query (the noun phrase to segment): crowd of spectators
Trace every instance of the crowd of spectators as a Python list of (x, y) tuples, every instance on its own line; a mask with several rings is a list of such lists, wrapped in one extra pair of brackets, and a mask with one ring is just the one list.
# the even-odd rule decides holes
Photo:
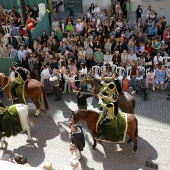
[[(136, 93), (136, 80), (141, 80), (141, 77), (146, 76), (146, 87), (148, 88), (150, 81), (152, 84), (152, 89), (154, 90), (159, 88), (164, 89), (164, 84), (170, 85), (169, 81), (170, 77), (170, 73), (169, 69), (170, 65), (170, 60), (169, 56), (170, 52), (170, 27), (166, 27), (166, 21), (164, 16), (159, 17), (156, 12), (149, 6), (146, 12), (146, 17), (142, 19), (142, 14), (144, 11), (141, 5), (139, 5), (136, 11), (136, 22), (135, 26), (127, 17), (126, 5), (127, 1), (125, 0), (122, 9), (119, 3), (116, 4), (112, 15), (109, 17), (107, 9), (101, 9), (98, 5), (91, 4), (87, 12), (85, 12), (83, 18), (78, 18), (75, 24), (74, 24), (72, 16), (68, 16), (67, 20), (62, 19), (60, 23), (55, 17), (51, 25), (51, 34), (47, 35), (45, 31), (35, 40), (33, 42), (33, 47), (28, 46), (24, 46), (26, 32), (22, 20), (21, 14), (13, 6), (9, 12), (1, 6), (0, 9), (0, 57), (9, 57), (14, 58), (17, 52), (20, 64), (26, 72), (28, 78), (34, 78), (40, 81), (44, 84), (46, 94), (53, 92), (53, 83), (49, 81), (51, 76), (54, 71), (60, 75), (60, 89), (64, 93), (68, 92), (71, 93), (71, 89), (81, 88), (86, 91), (86, 86), (82, 83), (78, 83), (74, 80), (82, 79), (90, 72), (96, 78), (100, 78), (100, 76), (111, 76), (114, 71), (117, 71), (119, 75), (123, 77), (120, 81), (123, 89), (128, 90), (127, 83), (131, 79), (131, 85), (133, 89), (132, 94)], [(28, 16), (34, 20), (35, 25), (37, 24), (38, 10), (34, 5), (33, 9), (26, 5), (26, 12)], [(76, 151), (77, 147), (73, 144), (70, 149), (78, 158), (73, 157), (71, 161), (72, 168), (77, 167), (81, 170), (81, 165), (78, 160), (80, 155), (76, 155)], [(52, 168), (52, 164), (49, 162), (44, 166), (44, 170), (48, 167)], [(3, 26), (9, 30), (8, 37), (7, 39)], [(154, 37), (147, 36), (151, 34), (151, 31)]]

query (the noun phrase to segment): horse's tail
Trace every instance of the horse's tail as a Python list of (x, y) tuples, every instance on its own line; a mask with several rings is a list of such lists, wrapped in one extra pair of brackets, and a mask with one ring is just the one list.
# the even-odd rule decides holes
[(136, 117), (134, 117), (134, 119), (136, 123), (135, 135), (137, 138), (138, 134), (138, 121)]
[(134, 98), (132, 100), (132, 104), (133, 108), (132, 108), (130, 113), (134, 114), (134, 110), (136, 105), (136, 102)]
[(33, 116), (32, 117), (33, 113), (32, 115), (30, 109), (28, 109), (28, 120), (31, 127), (35, 126), (34, 125)]
[(46, 109), (44, 110), (48, 109), (48, 104), (45, 91), (43, 85), (41, 88), (41, 98), (43, 109)]

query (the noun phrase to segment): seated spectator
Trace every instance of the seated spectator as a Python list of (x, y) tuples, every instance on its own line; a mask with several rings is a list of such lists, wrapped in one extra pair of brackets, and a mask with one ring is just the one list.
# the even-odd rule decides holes
[(145, 47), (143, 43), (141, 42), (140, 41), (139, 48), (136, 52), (137, 57), (142, 57), (143, 55), (144, 53), (145, 55)]
[(148, 54), (145, 56), (145, 70), (149, 68), (152, 68), (153, 66), (153, 59), (150, 55), (150, 53), (146, 53)]
[(65, 31), (68, 31), (73, 32), (73, 28), (74, 28), (72, 24), (70, 23), (72, 22), (68, 22), (67, 27), (66, 25)]
[(121, 57), (120, 56), (119, 51), (115, 51), (115, 52), (112, 59), (113, 63), (114, 64), (118, 66), (120, 66), (121, 61)]
[(13, 6), (12, 5), (10, 13), (11, 15), (12, 16), (19, 17), (20, 15), (17, 9)]
[(48, 38), (47, 33), (46, 35), (46, 31), (43, 31), (42, 34), (41, 39), (42, 37), (42, 42), (45, 43), (43, 42), (47, 42)]
[(39, 11), (36, 6), (33, 6), (33, 18), (38, 18), (39, 16), (38, 17)]
[(8, 39), (8, 44), (12, 45), (12, 46), (15, 50), (18, 46), (18, 42), (16, 38), (14, 37), (12, 33), (10, 33)]
[(137, 62), (137, 58), (136, 54), (132, 51), (131, 50), (129, 55), (128, 56), (128, 60), (127, 65), (129, 68), (130, 64), (130, 63), (132, 60)]
[(32, 10), (31, 7), (28, 5), (26, 5), (26, 11), (27, 17), (33, 18), (34, 14), (33, 8)]
[(126, 50), (125, 49), (121, 55), (121, 61), (120, 66), (124, 67), (125, 68), (126, 68), (128, 59), (128, 54)]
[(164, 64), (163, 66), (161, 62), (157, 67), (156, 71), (155, 72), (155, 81), (156, 87), (158, 90), (159, 86), (161, 86), (161, 90), (163, 90), (163, 86), (166, 74), (166, 72), (164, 66)]
[(10, 23), (11, 33), (13, 36), (19, 36), (19, 30), (15, 27), (13, 23)]
[(4, 43), (0, 42), (0, 57), (7, 57), (7, 48), (2, 44)]
[(78, 18), (77, 23), (75, 27), (77, 32), (78, 33), (82, 34), (84, 27), (83, 23), (82, 23), (80, 18), (79, 20)]
[(6, 18), (5, 14), (1, 13), (0, 16), (0, 22), (2, 25), (6, 25)]
[(77, 56), (78, 58), (78, 62), (77, 66), (78, 70), (81, 62), (82, 64), (82, 62), (86, 64), (86, 58), (85, 60), (86, 53), (83, 47), (84, 46), (80, 46), (78, 50)]
[(7, 50), (7, 57), (14, 58), (17, 53), (16, 49), (13, 48), (12, 45), (8, 45)]
[(160, 50), (161, 56), (164, 56), (168, 49), (168, 45), (166, 45), (164, 41), (161, 41), (161, 45)]
[(145, 47), (145, 52), (147, 53), (151, 53), (152, 49), (151, 45), (148, 43), (147, 43)]
[[(0, 33), (0, 42), (3, 43), (4, 47), (5, 46), (7, 45), (7, 41), (5, 35), (6, 34), (1, 33), (1, 30)], [(1, 27), (1, 26), (0, 25), (0, 27)]]
[(148, 89), (148, 82), (151, 82), (152, 84), (153, 92), (155, 89), (155, 78), (154, 80), (155, 76), (155, 73), (153, 68), (150, 68), (148, 74), (146, 74), (146, 86)]
[(163, 57), (159, 54), (161, 53), (157, 53), (157, 54), (154, 58), (153, 60), (154, 64), (154, 68), (157, 68), (157, 65), (160, 65), (158, 64), (163, 63)]
[(62, 41), (63, 35), (60, 28), (56, 31), (56, 35), (57, 37), (59, 42)]
[(160, 52), (161, 43), (158, 41), (158, 37), (155, 37), (152, 42), (152, 55), (156, 55), (159, 51)]
[(103, 65), (104, 55), (102, 51), (101, 52), (101, 48), (97, 48), (99, 49), (94, 53), (94, 58), (93, 65), (103, 66), (101, 65)]
[(104, 56), (104, 63), (106, 64), (108, 64), (113, 61), (112, 60), (113, 56), (110, 54), (110, 51), (106, 51), (106, 54)]

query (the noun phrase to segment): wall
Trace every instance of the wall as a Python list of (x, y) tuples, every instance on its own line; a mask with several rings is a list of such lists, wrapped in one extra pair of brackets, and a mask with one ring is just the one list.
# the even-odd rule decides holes
[[(20, 1), (22, 0), (0, 0), (0, 6), (1, 4), (4, 8), (9, 10), (10, 8), (11, 10), (11, 6), (15, 6), (17, 10), (18, 8), (19, 10)], [(29, 6), (32, 7), (35, 5), (38, 6), (39, 3), (45, 3), (47, 6), (47, 4), (46, 0), (25, 0), (25, 4), (27, 5), (31, 5)]]

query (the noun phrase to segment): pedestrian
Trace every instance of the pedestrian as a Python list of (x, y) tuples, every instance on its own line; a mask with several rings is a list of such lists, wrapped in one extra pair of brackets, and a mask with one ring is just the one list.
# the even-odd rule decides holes
[(77, 159), (80, 159), (80, 153), (78, 148), (75, 144), (71, 144), (70, 147), (70, 151), (72, 154), (72, 156), (76, 156)]
[(53, 83), (54, 87), (54, 92), (56, 96), (55, 102), (56, 101), (57, 101), (61, 100), (61, 96), (60, 83), (61, 78), (59, 73), (58, 69), (53, 69), (53, 71), (52, 75), (51, 75), (49, 80)]
[(70, 137), (72, 144), (75, 144), (79, 150), (80, 154), (80, 158), (82, 157), (81, 155), (81, 151), (83, 151), (83, 149), (85, 146), (85, 140), (83, 131), (81, 127), (82, 126), (76, 126), (78, 125), (74, 124), (72, 125), (71, 126), (71, 130)]
[(131, 80), (132, 90), (133, 88), (132, 94), (135, 94), (136, 92), (136, 78), (138, 74), (139, 74), (138, 69), (136, 65), (136, 61), (134, 60), (132, 60), (131, 63), (131, 68), (132, 66), (131, 71), (131, 78), (130, 76)]
[(123, 18), (127, 19), (127, 0), (124, 0), (123, 9), (122, 7), (123, 13)]
[(142, 14), (142, 10), (141, 5), (139, 5), (136, 11), (136, 23), (137, 23), (139, 18), (141, 18)]
[(78, 109), (83, 109), (87, 110), (87, 98), (91, 97), (92, 95), (93, 94), (88, 94), (84, 93), (82, 88), (79, 88), (78, 94), (77, 95), (77, 99)]
[(75, 18), (74, 9), (74, 3), (75, 2), (71, 1), (68, 8), (70, 12), (70, 16)]

